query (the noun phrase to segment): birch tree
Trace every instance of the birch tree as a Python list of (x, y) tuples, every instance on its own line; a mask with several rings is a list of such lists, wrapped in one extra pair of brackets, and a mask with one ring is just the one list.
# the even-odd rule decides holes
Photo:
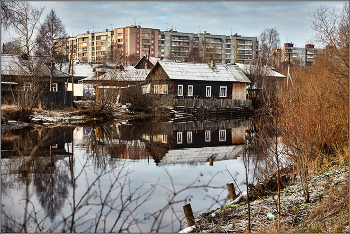
[(272, 28), (267, 28), (262, 31), (259, 36), (260, 45), (259, 50), (260, 59), (265, 60), (267, 61), (270, 66), (270, 59), (272, 56), (272, 50), (280, 45), (280, 39), (279, 34), (276, 27)]
[(25, 1), (23, 2), (18, 1), (18, 2), (5, 3), (1, 2), (2, 14), (6, 13), (2, 17), (2, 24), (8, 29), (13, 29), (17, 35), (13, 35), (16, 41), (19, 41), (24, 52), (29, 55), (37, 45), (37, 42), (35, 42), (34, 38), (36, 30), (44, 9), (44, 7), (35, 7), (30, 3)]

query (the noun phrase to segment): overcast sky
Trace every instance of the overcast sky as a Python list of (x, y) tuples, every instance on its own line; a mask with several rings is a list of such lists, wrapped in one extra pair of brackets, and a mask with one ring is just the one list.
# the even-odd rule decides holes
[(321, 4), (326, 5), (330, 8), (337, 7), (342, 7), (344, 1), (250, 1), (246, 2), (240, 1), (124, 1), (31, 1), (33, 4), (45, 7), (43, 18), (53, 9), (63, 22), (69, 36), (75, 36), (79, 34), (83, 34), (87, 31), (93, 32), (99, 32), (109, 29), (128, 26), (137, 24), (143, 27), (159, 29), (162, 31), (171, 28), (179, 32), (196, 33), (205, 31), (211, 34), (228, 35), (236, 33), (243, 36), (258, 36), (266, 28), (276, 27), (280, 35), (281, 45), (286, 42), (292, 42), (297, 47), (304, 47), (306, 43), (313, 43), (312, 38), (315, 33), (311, 26), (312, 20), (310, 13), (314, 12)]

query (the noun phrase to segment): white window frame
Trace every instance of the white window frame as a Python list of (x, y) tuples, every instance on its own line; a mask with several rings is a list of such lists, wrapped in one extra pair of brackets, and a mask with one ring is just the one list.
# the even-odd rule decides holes
[[(58, 90), (58, 83), (52, 83), (51, 87), (51, 91), (53, 92), (57, 92)], [(74, 85), (74, 84), (73, 83), (73, 85)]]
[(178, 96), (183, 96), (183, 85), (178, 85)]
[(206, 97), (211, 97), (211, 86), (206, 86)]
[[(220, 86), (219, 97), (227, 97), (227, 86)], [(224, 89), (224, 93), (223, 94), (222, 89)]]
[(168, 85), (163, 85), (162, 92), (164, 94), (168, 94)]
[(157, 94), (159, 93), (159, 86), (158, 85), (154, 85), (154, 93)]
[(32, 89), (32, 83), (28, 82), (24, 82), (23, 86), (23, 90), (26, 91), (28, 91)]
[(163, 134), (162, 137), (162, 143), (167, 143), (167, 135)]
[(187, 143), (190, 144), (193, 142), (192, 133), (192, 131), (188, 131), (187, 134)]
[[(188, 85), (188, 96), (193, 96), (193, 85)], [(192, 89), (190, 89), (190, 88), (191, 88)], [(190, 91), (191, 90), (191, 93)]]
[(182, 144), (182, 132), (177, 132), (177, 144)]
[(205, 142), (211, 142), (211, 134), (210, 130), (206, 130), (205, 133)]
[(226, 141), (226, 130), (219, 130), (219, 141), (222, 142)]

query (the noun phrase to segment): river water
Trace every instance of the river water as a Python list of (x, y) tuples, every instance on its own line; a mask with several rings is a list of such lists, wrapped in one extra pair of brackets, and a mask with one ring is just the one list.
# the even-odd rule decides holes
[(187, 226), (183, 210), (185, 204), (190, 203), (195, 215), (215, 209), (228, 202), (226, 184), (234, 181), (238, 190), (245, 190), (245, 170), (242, 157), (246, 140), (245, 122), (236, 119), (226, 120), (215, 119), (198, 121), (177, 121), (171, 120), (163, 122), (153, 121), (114, 123), (92, 126), (36, 128), (2, 132), (1, 164), (2, 178), (2, 232), (168, 232), (177, 232)]

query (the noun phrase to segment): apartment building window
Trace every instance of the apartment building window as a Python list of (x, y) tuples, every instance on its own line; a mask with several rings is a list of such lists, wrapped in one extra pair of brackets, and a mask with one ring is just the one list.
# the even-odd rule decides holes
[(139, 50), (137, 50), (136, 53), (139, 53)]
[(150, 37), (150, 34), (148, 33), (144, 33), (143, 32), (142, 37)]
[(126, 42), (128, 42), (128, 39), (126, 39)]
[(139, 45), (137, 45), (137, 48), (139, 48)]
[(151, 54), (154, 54), (154, 51), (151, 51)]
[(137, 42), (139, 42), (139, 39), (137, 39)]
[(152, 40), (152, 43), (154, 43), (154, 40)]
[[(152, 33), (152, 38), (154, 38), (154, 35)], [(153, 41), (152, 42), (153, 44)]]
[(211, 86), (206, 86), (206, 97), (211, 97)]
[(154, 93), (157, 94), (159, 93), (159, 89), (158, 85), (154, 85)]
[(219, 141), (221, 142), (226, 141), (226, 130), (219, 130)]
[(227, 95), (227, 86), (220, 86), (220, 92), (219, 96), (222, 97), (226, 97)]
[(178, 96), (183, 96), (183, 85), (178, 85)]
[(188, 96), (193, 96), (193, 85), (188, 85)]
[(168, 92), (168, 86), (167, 85), (163, 85), (163, 91), (162, 89), (163, 93), (163, 94), (167, 94)]
[(126, 32), (126, 36), (129, 36), (127, 34)]
[(152, 50), (154, 47), (155, 46), (151, 46)]
[(139, 37), (139, 34), (137, 34), (137, 37)]

